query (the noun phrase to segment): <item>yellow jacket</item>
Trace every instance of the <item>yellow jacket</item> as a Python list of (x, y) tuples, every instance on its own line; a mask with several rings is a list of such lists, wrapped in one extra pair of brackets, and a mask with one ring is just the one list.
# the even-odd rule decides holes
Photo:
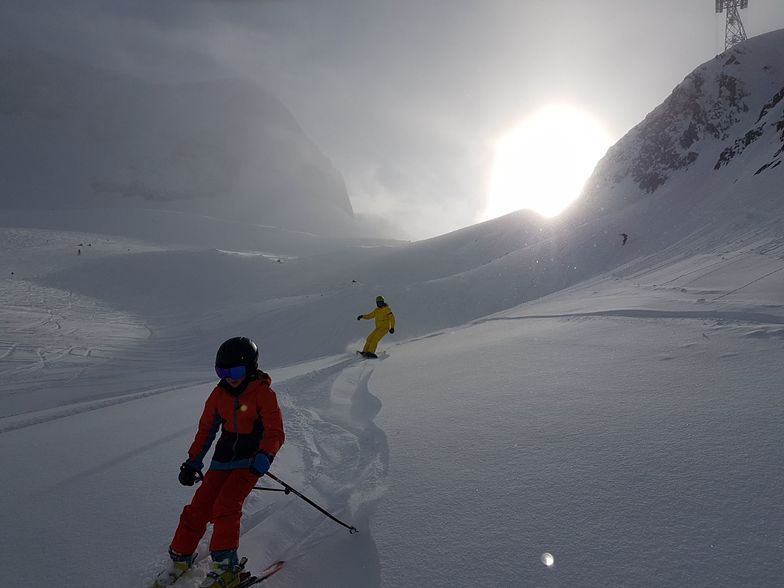
[(375, 326), (377, 329), (381, 328), (387, 330), (395, 327), (395, 318), (391, 309), (387, 304), (382, 307), (378, 307), (369, 313), (362, 315), (362, 319), (366, 320), (375, 319)]

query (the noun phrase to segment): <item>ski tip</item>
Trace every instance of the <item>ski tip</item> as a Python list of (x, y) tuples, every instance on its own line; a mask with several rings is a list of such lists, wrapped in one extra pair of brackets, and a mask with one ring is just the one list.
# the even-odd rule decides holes
[(264, 577), (268, 577), (282, 569), (285, 563), (283, 560), (280, 560), (275, 562), (263, 570), (259, 575)]
[(264, 581), (282, 569), (285, 562), (280, 560), (272, 564), (256, 575), (252, 575), (239, 583), (238, 588), (249, 588)]

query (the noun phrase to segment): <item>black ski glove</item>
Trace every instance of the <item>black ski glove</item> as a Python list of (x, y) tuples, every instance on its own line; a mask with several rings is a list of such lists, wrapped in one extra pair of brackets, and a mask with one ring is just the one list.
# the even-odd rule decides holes
[(359, 315), (358, 317), (357, 315), (357, 320), (361, 320), (363, 317), (363, 315)]
[(186, 461), (180, 467), (180, 472), (178, 476), (179, 483), (185, 486), (193, 486), (199, 474), (199, 470), (193, 467), (190, 463)]
[(390, 328), (389, 331), (390, 334), (394, 334), (395, 330), (394, 327), (392, 328)]

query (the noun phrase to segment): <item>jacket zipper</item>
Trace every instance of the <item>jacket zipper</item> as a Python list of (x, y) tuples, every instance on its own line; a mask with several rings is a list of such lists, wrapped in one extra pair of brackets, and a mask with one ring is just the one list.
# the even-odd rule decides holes
[(235, 434), (235, 439), (234, 443), (232, 447), (232, 455), (231, 462), (235, 461), (236, 455), (236, 448), (238, 443), (239, 437), (239, 433), (237, 423), (237, 414), (239, 407), (239, 397), (234, 398), (234, 411), (233, 411)]

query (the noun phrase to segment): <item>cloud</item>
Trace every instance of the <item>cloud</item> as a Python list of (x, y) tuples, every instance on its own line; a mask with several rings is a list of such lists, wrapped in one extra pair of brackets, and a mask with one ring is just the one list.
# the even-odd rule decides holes
[[(383, 209), (388, 216), (407, 220), (406, 226), (421, 225), (421, 236), (475, 222), (483, 209), (492, 142), (509, 128), (549, 102), (573, 102), (603, 121), (612, 135), (618, 138), (654, 108), (691, 69), (714, 55), (717, 23), (711, 10), (667, 0), (679, 18), (659, 4), (608, 2), (597, 5), (579, 0), (478, 2), (474, 0), (369, 2), (362, 0), (70, 0), (55, 3), (38, 0), (4, 0), (0, 9), (0, 47), (10, 34), (20, 42), (49, 44), (48, 49), (80, 55), (84, 59), (156, 79), (183, 79), (232, 75), (248, 77), (272, 91), (291, 109), (308, 135), (324, 150), (344, 175), (356, 210)], [(768, 27), (784, 26), (784, 10), (779, 0), (757, 0), (753, 14)]]

